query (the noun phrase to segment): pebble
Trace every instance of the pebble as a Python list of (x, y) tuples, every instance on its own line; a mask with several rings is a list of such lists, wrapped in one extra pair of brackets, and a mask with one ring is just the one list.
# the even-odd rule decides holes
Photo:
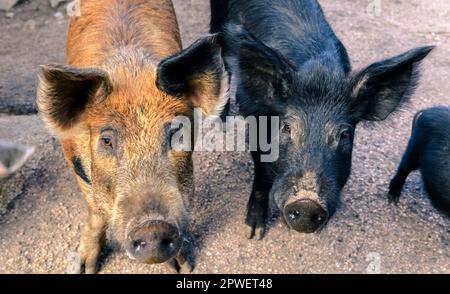
[(5, 14), (6, 18), (11, 19), (16, 15), (12, 12), (8, 12)]
[(66, 0), (49, 0), (50, 5), (52, 8), (56, 8), (62, 3), (66, 2)]
[(27, 32), (33, 32), (36, 28), (36, 22), (33, 20), (31, 19), (26, 22), (25, 22), (24, 26), (24, 30)]
[(59, 20), (61, 20), (65, 17), (64, 16), (62, 12), (56, 12), (54, 15), (55, 18)]
[(12, 8), (18, 1), (19, 0), (0, 0), (0, 10), (6, 10), (6, 11)]

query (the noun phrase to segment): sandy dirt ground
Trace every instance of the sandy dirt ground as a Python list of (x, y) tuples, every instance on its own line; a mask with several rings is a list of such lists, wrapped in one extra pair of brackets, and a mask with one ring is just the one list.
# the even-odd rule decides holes
[[(355, 69), (382, 58), (397, 54), (416, 46), (431, 44), (438, 45), (437, 50), (424, 62), (421, 84), (411, 102), (404, 110), (380, 124), (359, 126), (355, 145), (352, 175), (342, 195), (342, 204), (326, 228), (319, 234), (302, 235), (291, 231), (278, 219), (273, 219), (266, 237), (261, 241), (247, 240), (244, 236), (244, 215), (252, 180), (252, 163), (248, 153), (195, 153), (196, 195), (191, 205), (192, 230), (197, 242), (195, 273), (364, 273), (376, 267), (383, 273), (450, 273), (450, 221), (437, 213), (424, 195), (419, 174), (414, 172), (408, 180), (399, 206), (388, 206), (386, 195), (388, 183), (400, 160), (410, 132), (412, 117), (418, 109), (441, 104), (450, 104), (450, 4), (448, 0), (381, 0), (379, 9), (366, 11), (372, 0), (321, 0), (324, 10), (336, 32), (348, 49)], [(34, 156), (20, 172), (0, 184), (0, 195), (5, 198), (15, 197), (0, 220), (0, 273), (62, 273), (66, 271), (68, 254), (76, 249), (86, 213), (85, 204), (72, 175), (64, 161), (57, 141), (49, 134), (35, 112), (35, 82), (39, 64), (64, 62), (67, 18), (48, 6), (46, 0), (27, 1), (12, 10), (13, 14), (0, 11), (0, 138), (37, 146)], [(208, 31), (209, 5), (208, 0), (174, 0), (185, 47)], [(171, 273), (165, 265), (142, 265), (129, 260), (123, 252), (105, 250), (100, 273)]]

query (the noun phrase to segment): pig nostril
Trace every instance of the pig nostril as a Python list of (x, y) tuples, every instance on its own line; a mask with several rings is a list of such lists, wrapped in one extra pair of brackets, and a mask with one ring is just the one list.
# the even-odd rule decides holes
[(290, 211), (289, 216), (290, 220), (294, 220), (298, 218), (300, 215), (301, 214), (299, 210), (295, 210), (291, 212)]
[(315, 223), (322, 223), (322, 222), (324, 219), (324, 217), (318, 214), (313, 214), (311, 217), (311, 221)]
[(169, 238), (165, 238), (167, 239), (162, 240), (162, 243), (163, 247), (167, 248), (172, 249), (175, 247), (175, 243), (173, 239)]
[(141, 240), (134, 240), (133, 242), (132, 240), (132, 245), (136, 252), (137, 251), (138, 251), (142, 249), (146, 246), (146, 242), (145, 242)]

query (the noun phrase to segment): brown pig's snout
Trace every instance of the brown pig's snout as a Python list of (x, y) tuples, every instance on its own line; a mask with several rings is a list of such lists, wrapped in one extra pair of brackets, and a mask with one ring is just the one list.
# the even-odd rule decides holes
[(300, 199), (287, 204), (284, 208), (283, 214), (286, 221), (289, 226), (293, 229), (298, 232), (305, 233), (311, 233), (315, 232), (324, 226), (328, 220), (328, 213), (320, 204), (315, 201), (308, 199)]
[(182, 244), (182, 238), (177, 227), (167, 222), (159, 220), (156, 221), (152, 220), (146, 222), (131, 229), (128, 234), (126, 248), (125, 248), (129, 257), (143, 263), (152, 264), (165, 262), (176, 256), (180, 249)]

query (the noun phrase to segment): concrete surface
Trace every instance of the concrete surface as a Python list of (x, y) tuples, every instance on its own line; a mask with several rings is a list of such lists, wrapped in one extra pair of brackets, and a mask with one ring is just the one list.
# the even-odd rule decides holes
[[(252, 166), (250, 156), (245, 153), (195, 153), (196, 197), (191, 206), (192, 228), (197, 238), (197, 266), (194, 273), (363, 273), (378, 267), (384, 273), (450, 273), (450, 221), (437, 213), (422, 192), (420, 177), (416, 172), (408, 179), (402, 199), (398, 207), (388, 205), (385, 195), (389, 181), (395, 170), (407, 142), (412, 117), (416, 110), (438, 104), (450, 104), (450, 3), (446, 0), (412, 0), (378, 1), (381, 5), (380, 9), (366, 9), (373, 0), (322, 0), (321, 3), (331, 23), (347, 48), (355, 68), (420, 45), (433, 44), (439, 47), (424, 64), (421, 85), (409, 106), (387, 122), (360, 126), (355, 145), (352, 177), (343, 192), (342, 205), (324, 231), (319, 234), (303, 235), (288, 230), (279, 219), (274, 219), (266, 238), (261, 241), (245, 240), (243, 221), (252, 178)], [(20, 116), (34, 113), (35, 77), (39, 63), (63, 62), (67, 19), (54, 16), (56, 10), (50, 8), (46, 0), (35, 0), (11, 9), (15, 16), (11, 18), (0, 11), (0, 114), (0, 138), (36, 146), (37, 150), (32, 159), (18, 174), (1, 183), (0, 194), (9, 199), (16, 197), (0, 221), (0, 273), (64, 273), (67, 266), (67, 255), (77, 247), (81, 228), (86, 215), (85, 204), (72, 176), (63, 159), (58, 144), (48, 133), (36, 115)], [(175, 0), (185, 47), (208, 30), (209, 6), (207, 0)], [(169, 273), (164, 265), (147, 266), (132, 262), (121, 252), (106, 251), (101, 273)]]

